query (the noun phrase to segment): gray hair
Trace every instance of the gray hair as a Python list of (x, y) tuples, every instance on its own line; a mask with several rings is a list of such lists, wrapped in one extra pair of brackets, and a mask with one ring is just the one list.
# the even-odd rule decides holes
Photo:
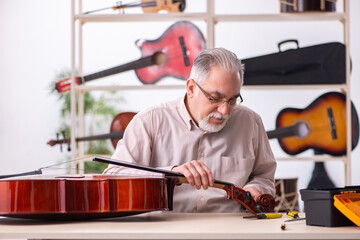
[(226, 70), (230, 72), (239, 72), (241, 81), (242, 84), (243, 82), (244, 66), (241, 62), (241, 60), (237, 58), (236, 54), (227, 50), (223, 48), (215, 48), (211, 49), (205, 49), (200, 52), (196, 58), (193, 64), (189, 78), (193, 79), (199, 84), (203, 84), (208, 77), (212, 68), (216, 66), (219, 66)]

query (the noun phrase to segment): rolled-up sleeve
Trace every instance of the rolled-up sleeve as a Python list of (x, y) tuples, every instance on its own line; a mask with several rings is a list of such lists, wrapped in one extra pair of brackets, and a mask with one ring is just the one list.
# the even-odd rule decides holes
[(256, 125), (254, 129), (256, 133), (256, 135), (253, 140), (254, 141), (253, 146), (254, 146), (255, 160), (253, 169), (248, 181), (245, 186), (253, 186), (257, 188), (264, 193), (275, 195), (275, 186), (274, 177), (277, 165), (269, 143), (267, 135), (260, 117), (257, 117), (255, 123)]

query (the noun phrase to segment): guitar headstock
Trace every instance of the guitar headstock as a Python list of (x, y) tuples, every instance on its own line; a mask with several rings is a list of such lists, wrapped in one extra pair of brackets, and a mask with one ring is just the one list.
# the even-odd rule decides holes
[[(70, 91), (71, 87), (71, 84), (72, 78), (65, 78), (67, 79), (63, 79), (59, 81), (55, 84), (55, 89), (60, 93), (64, 93)], [(76, 84), (80, 84), (80, 79), (79, 77), (75, 77), (75, 80)]]

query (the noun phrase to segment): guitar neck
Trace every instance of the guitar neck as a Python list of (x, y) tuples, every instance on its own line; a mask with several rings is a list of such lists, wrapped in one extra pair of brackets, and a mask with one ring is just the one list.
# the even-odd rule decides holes
[(276, 138), (281, 139), (281, 138), (297, 136), (298, 137), (302, 137), (306, 136), (309, 132), (308, 126), (305, 123), (301, 122), (297, 122), (297, 123), (290, 126), (286, 127), (279, 128), (271, 131), (267, 131), (268, 138), (271, 139)]
[(131, 70), (142, 68), (156, 64), (158, 64), (156, 62), (157, 54), (156, 53), (153, 55), (147, 56), (131, 62), (121, 65), (108, 69), (95, 73), (87, 75), (83, 77), (80, 77), (79, 80), (80, 84), (93, 80), (108, 76)]

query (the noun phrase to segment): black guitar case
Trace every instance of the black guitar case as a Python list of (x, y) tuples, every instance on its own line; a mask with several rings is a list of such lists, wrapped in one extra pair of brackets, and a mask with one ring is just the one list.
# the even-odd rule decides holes
[[(244, 59), (242, 60), (245, 65), (244, 85), (280, 85), (303, 84), (342, 84), (346, 82), (346, 60), (345, 45), (338, 42), (333, 42), (301, 48), (300, 48), (297, 40), (286, 40), (278, 44), (279, 52), (267, 55)], [(298, 48), (281, 51), (281, 46), (289, 42), (295, 42)]]

